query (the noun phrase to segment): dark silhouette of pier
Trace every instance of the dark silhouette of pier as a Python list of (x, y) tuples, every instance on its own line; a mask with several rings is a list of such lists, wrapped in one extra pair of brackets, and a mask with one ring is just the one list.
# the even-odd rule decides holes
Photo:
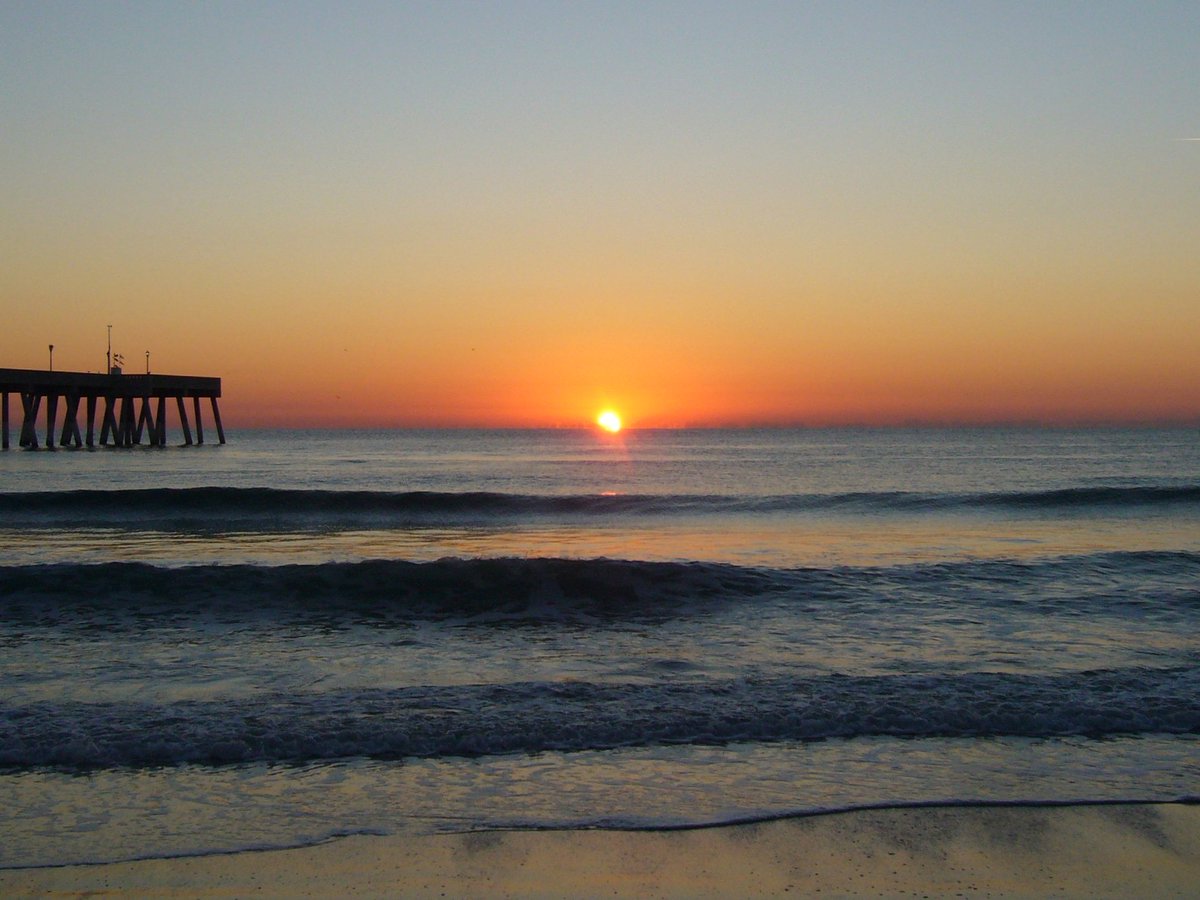
[[(212, 419), (220, 444), (226, 443), (217, 400), (221, 394), (221, 378), (211, 377), (148, 374), (144, 375), (106, 374), (0, 368), (0, 401), (2, 448), (10, 449), (10, 393), (20, 396), (22, 417), (18, 445), (32, 449), (61, 447), (105, 446), (130, 447), (141, 444), (144, 436), (150, 446), (166, 446), (168, 400), (174, 398), (185, 445), (205, 443), (200, 401), (210, 400)], [(39, 442), (37, 420), (44, 409), (44, 442)], [(188, 414), (188, 398), (194, 414), (195, 442)], [(99, 416), (99, 438), (96, 433), (97, 412)], [(80, 430), (81, 413), (86, 429)], [(62, 405), (62, 419), (57, 418)]]

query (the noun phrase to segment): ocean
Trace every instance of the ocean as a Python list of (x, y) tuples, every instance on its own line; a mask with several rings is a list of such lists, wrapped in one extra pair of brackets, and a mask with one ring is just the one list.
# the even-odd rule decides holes
[(672, 828), (760, 820), (819, 811), (893, 805), (1175, 800), (1200, 795), (1200, 434), (1194, 429), (986, 429), (395, 431), (231, 431), (225, 447), (0, 453), (0, 867), (44, 866), (307, 845), (348, 834), (418, 834), (510, 828)]

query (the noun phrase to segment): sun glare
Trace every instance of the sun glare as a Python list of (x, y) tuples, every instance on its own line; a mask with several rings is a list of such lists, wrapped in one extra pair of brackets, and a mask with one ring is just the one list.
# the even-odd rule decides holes
[(619, 432), (622, 427), (622, 423), (618, 414), (614, 411), (610, 409), (600, 413), (597, 418), (597, 422), (600, 427), (612, 433)]

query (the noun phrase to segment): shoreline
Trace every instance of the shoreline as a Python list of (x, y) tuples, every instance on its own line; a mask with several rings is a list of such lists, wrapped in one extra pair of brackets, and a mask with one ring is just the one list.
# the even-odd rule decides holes
[(653, 896), (666, 897), (814, 895), (835, 896), (919, 895), (936, 896), (992, 892), (1010, 896), (1191, 896), (1200, 882), (1200, 806), (1193, 800), (1158, 803), (1086, 803), (921, 804), (812, 813), (760, 821), (657, 830), (510, 830), (415, 836), (354, 835), (303, 847), (0, 871), (0, 894), (7, 896), (78, 896), (98, 892), (113, 896), (351, 896)]

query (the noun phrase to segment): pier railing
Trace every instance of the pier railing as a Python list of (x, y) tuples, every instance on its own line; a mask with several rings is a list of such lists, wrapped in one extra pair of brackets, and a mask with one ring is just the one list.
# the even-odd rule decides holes
[[(19, 433), (19, 446), (32, 449), (61, 447), (104, 446), (129, 447), (141, 444), (144, 437), (150, 445), (165, 446), (167, 439), (168, 400), (174, 398), (185, 445), (205, 443), (200, 401), (208, 399), (219, 443), (226, 443), (218, 403), (221, 392), (221, 379), (217, 377), (146, 374), (142, 375), (107, 374), (0, 368), (0, 403), (2, 448), (10, 448), (10, 393), (20, 396), (22, 418)], [(44, 441), (39, 439), (37, 424), (44, 409)], [(190, 398), (195, 424), (195, 441), (187, 409)], [(79, 427), (81, 414), (86, 429)], [(62, 422), (57, 415), (62, 404)], [(96, 426), (99, 412), (99, 434)]]

